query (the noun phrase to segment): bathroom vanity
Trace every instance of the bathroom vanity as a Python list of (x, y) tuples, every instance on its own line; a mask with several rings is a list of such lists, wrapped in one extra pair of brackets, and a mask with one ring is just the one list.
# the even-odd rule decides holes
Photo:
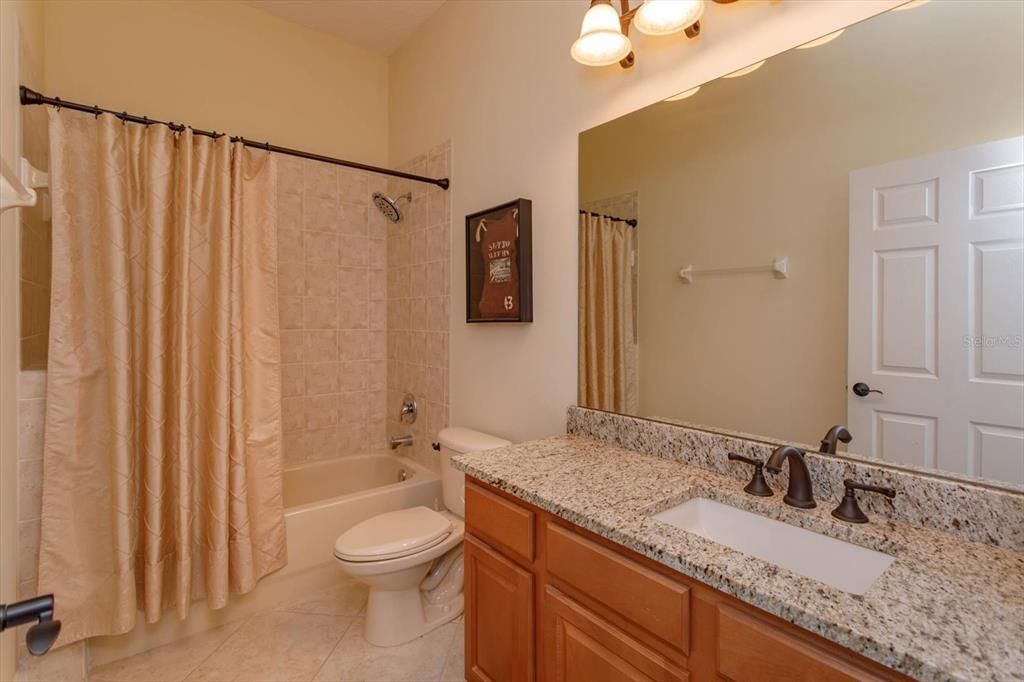
[[(877, 516), (864, 526), (842, 523), (828, 514), (836, 500), (820, 499), (816, 510), (797, 510), (783, 504), (777, 481), (773, 498), (756, 498), (742, 492), (744, 480), (666, 458), (641, 454), (589, 438), (563, 436), (460, 457), (454, 463), (466, 472), (466, 680), (662, 680), (1016, 680), (1024, 669), (1022, 609), (1024, 605), (1024, 555)], [(869, 585), (847, 591), (729, 547), (667, 522), (663, 512), (692, 499), (707, 500), (894, 558)]]
[(655, 562), (476, 480), (467, 484), (469, 534), (466, 539), (467, 613), (467, 680), (652, 680), (675, 681), (723, 678), (735, 680), (891, 680), (908, 678), (692, 579), (688, 579)]

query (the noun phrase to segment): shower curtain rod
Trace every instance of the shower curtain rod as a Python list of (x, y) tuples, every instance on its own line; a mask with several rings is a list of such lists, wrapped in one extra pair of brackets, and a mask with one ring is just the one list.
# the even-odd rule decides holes
[(620, 221), (625, 223), (631, 227), (637, 227), (638, 223), (638, 219), (626, 219), (611, 215), (598, 213), (593, 211), (588, 211), (584, 209), (579, 209), (579, 213), (587, 213), (593, 216), (602, 217), (616, 221)]
[[(244, 146), (261, 149), (280, 154), (302, 158), (415, 181), (433, 184), (445, 190), (449, 189), (449, 178), (438, 179), (321, 155), (251, 140), (238, 136), (230, 136), (230, 142), (241, 142)], [(102, 113), (111, 114), (123, 121), (146, 125), (156, 124), (165, 126), (178, 133), (186, 128), (185, 124), (155, 120), (150, 118), (64, 100), (58, 97), (48, 97), (25, 86), (20, 86), (20, 101), (22, 105), (50, 105), (93, 114), (98, 117)], [(216, 139), (226, 134), (192, 128), (193, 134)]]

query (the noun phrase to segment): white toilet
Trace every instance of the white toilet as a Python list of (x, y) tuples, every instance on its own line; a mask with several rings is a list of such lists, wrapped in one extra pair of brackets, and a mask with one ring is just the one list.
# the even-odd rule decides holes
[(370, 589), (365, 620), (365, 639), (372, 644), (383, 647), (394, 646), (410, 641), (455, 618), (463, 612), (462, 542), (464, 534), (464, 475), (451, 466), (450, 458), (454, 454), (480, 451), (510, 445), (509, 441), (465, 428), (446, 428), (439, 433), (443, 502), (448, 511), (434, 511), (422, 506), (380, 514), (358, 524), (342, 534), (336, 541), (334, 552), (337, 560), (345, 572), (368, 585)]

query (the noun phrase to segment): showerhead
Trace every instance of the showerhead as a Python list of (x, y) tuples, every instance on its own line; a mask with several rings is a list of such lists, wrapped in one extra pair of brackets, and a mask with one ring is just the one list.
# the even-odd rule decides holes
[(375, 192), (372, 196), (373, 201), (377, 208), (393, 223), (398, 223), (402, 218), (402, 214), (397, 204), (402, 200), (411, 201), (411, 193), (406, 193), (394, 199), (392, 199), (379, 192)]

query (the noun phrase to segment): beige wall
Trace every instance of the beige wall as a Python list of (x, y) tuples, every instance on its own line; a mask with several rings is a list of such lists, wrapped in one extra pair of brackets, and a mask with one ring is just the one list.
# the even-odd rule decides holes
[(199, 2), (154, 0), (131, 2), (100, 0), (46, 0), (46, 94), (229, 133), (281, 145), (374, 164), (386, 161), (388, 76), (386, 58), (349, 45), (328, 34), (305, 28), (236, 2), (217, 0)]
[[(451, 422), (519, 440), (564, 432), (565, 409), (576, 397), (576, 313), (577, 137), (580, 132), (749, 63), (893, 6), (895, 2), (811, 2), (708, 4), (700, 39), (635, 37), (638, 65), (626, 74), (616, 66), (590, 70), (573, 62), (568, 53), (586, 6), (582, 1), (447, 2), (390, 60), (390, 159), (402, 160), (448, 138), (453, 142), (451, 315)], [(520, 196), (533, 200), (535, 322), (525, 326), (464, 324), (464, 215)]]
[[(847, 422), (848, 174), (858, 168), (1024, 134), (1024, 5), (1017, 3), (933, 3), (909, 12), (895, 12), (852, 28), (829, 45), (780, 55), (749, 76), (714, 82), (686, 101), (659, 104), (586, 133), (581, 139), (581, 202), (634, 190), (639, 193), (640, 241), (640, 413), (815, 444), (831, 424)], [(705, 268), (767, 264), (782, 254), (790, 257), (790, 279), (775, 281), (766, 275), (697, 278), (693, 285), (684, 285), (675, 274), (684, 265)]]

